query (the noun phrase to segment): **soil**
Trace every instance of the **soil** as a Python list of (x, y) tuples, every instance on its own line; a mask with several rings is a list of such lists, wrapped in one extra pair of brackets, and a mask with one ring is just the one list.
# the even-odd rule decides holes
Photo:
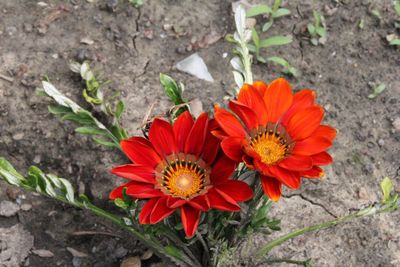
[[(13, 163), (18, 170), (24, 171), (33, 163), (45, 171), (68, 178), (99, 205), (113, 211), (117, 212), (107, 200), (109, 190), (122, 181), (109, 173), (110, 168), (123, 162), (123, 157), (117, 152), (97, 146), (89, 138), (74, 133), (72, 124), (61, 122), (47, 111), (48, 101), (35, 95), (35, 88), (40, 85), (40, 78), (46, 74), (57, 88), (84, 106), (81, 96), (82, 85), (79, 80), (68, 68), (68, 60), (90, 60), (103, 75), (113, 81), (107, 88), (121, 91), (128, 110), (123, 116), (123, 124), (131, 135), (141, 134), (140, 127), (150, 105), (155, 103), (153, 115), (162, 114), (172, 105), (163, 93), (158, 78), (160, 72), (166, 73), (185, 84), (186, 99), (200, 98), (206, 111), (216, 102), (223, 104), (231, 94), (234, 84), (228, 57), (222, 56), (233, 48), (222, 38), (207, 47), (198, 47), (198, 41), (212, 32), (222, 36), (233, 31), (233, 19), (230, 1), (204, 1), (145, 0), (141, 9), (134, 9), (127, 1), (89, 0), (53, 1), (2, 0), (0, 4), (0, 74), (12, 79), (0, 79), (0, 154)], [(285, 197), (273, 207), (272, 215), (282, 218), (283, 232), (342, 215), (380, 199), (379, 183), (384, 176), (391, 176), (400, 191), (400, 50), (388, 45), (385, 36), (396, 32), (393, 25), (396, 17), (390, 0), (327, 1), (284, 1), (285, 7), (291, 10), (292, 14), (275, 22), (269, 34), (293, 34), (294, 40), (290, 45), (270, 48), (263, 52), (266, 56), (279, 55), (284, 57), (302, 73), (298, 79), (289, 78), (295, 90), (311, 87), (317, 91), (319, 101), (326, 109), (325, 122), (338, 128), (338, 137), (331, 152), (335, 160), (333, 165), (325, 169), (327, 175), (321, 180), (304, 182), (300, 191), (284, 191)], [(10, 217), (0, 216), (0, 229), (7, 229), (19, 224), (35, 238), (32, 253), (20, 262), (20, 266), (118, 266), (123, 258), (144, 254), (145, 247), (108, 223), (88, 213), (33, 194), (24, 192), (1, 183), (0, 190), (0, 201), (9, 200), (25, 207)], [(311, 258), (315, 266), (400, 266), (400, 213), (396, 212), (355, 221), (342, 226), (300, 237), (273, 251), (275, 257)], [(211, 83), (178, 71), (174, 66), (180, 60), (190, 55), (195, 51), (202, 57), (215, 81)], [(312, 9), (320, 10), (326, 17), (328, 37), (325, 45), (313, 46), (307, 37), (306, 26), (312, 19)], [(267, 82), (282, 75), (278, 66), (258, 64), (253, 67), (256, 78)], [(368, 98), (374, 87), (381, 83), (386, 84), (386, 90), (374, 99)], [(271, 236), (257, 236), (248, 243), (258, 245), (269, 240)], [(155, 256), (143, 262), (143, 266), (162, 265)], [(73, 248), (87, 255), (84, 257), (74, 257), (66, 248)], [(80, 231), (106, 232), (110, 235), (98, 234), (76, 235)], [(370, 14), (373, 9), (381, 10), (382, 21)], [(84, 37), (94, 41), (90, 45), (80, 42)], [(53, 255), (38, 253), (37, 250), (49, 250)], [(360, 30), (359, 21), (364, 20), (364, 27)], [(259, 26), (265, 20), (257, 17)]]

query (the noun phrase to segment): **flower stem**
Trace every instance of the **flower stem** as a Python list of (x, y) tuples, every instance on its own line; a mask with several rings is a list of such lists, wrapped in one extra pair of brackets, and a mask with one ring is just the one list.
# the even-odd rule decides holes
[(285, 242), (291, 239), (304, 234), (310, 232), (316, 231), (324, 229), (343, 223), (345, 223), (353, 219), (387, 211), (388, 211), (387, 205), (383, 205), (379, 203), (372, 205), (358, 211), (342, 217), (332, 220), (319, 224), (311, 226), (296, 230), (270, 242), (257, 251), (255, 255), (257, 259), (261, 259), (275, 247), (280, 245)]

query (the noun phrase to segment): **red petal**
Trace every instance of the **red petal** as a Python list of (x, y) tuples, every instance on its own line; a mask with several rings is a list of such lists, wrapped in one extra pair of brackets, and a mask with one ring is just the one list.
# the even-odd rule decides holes
[(220, 142), (221, 142), (218, 138), (213, 135), (212, 131), (218, 127), (220, 127), (219, 126), (215, 120), (216, 119), (211, 119), (209, 122), (209, 126), (207, 131), (205, 145), (204, 143), (203, 153), (201, 157), (207, 164), (212, 165), (216, 157), (220, 147)]
[(202, 151), (204, 144), (207, 130), (208, 126), (208, 114), (204, 112), (197, 118), (187, 138), (184, 152), (188, 154), (193, 154), (191, 155), (199, 156)]
[(133, 182), (128, 182), (114, 189), (110, 192), (109, 197), (110, 200), (114, 200), (118, 198), (123, 198), (123, 188), (125, 188), (129, 187), (132, 183)]
[(303, 177), (311, 179), (320, 178), (324, 175), (324, 171), (319, 167), (317, 166), (313, 166), (313, 168), (307, 171), (302, 172), (299, 174)]
[(160, 156), (165, 158), (167, 156), (179, 152), (176, 144), (174, 135), (172, 127), (170, 123), (164, 120), (155, 118), (153, 122), (149, 131), (149, 138), (154, 148)]
[(224, 182), (224, 183), (217, 186), (216, 189), (223, 192), (237, 202), (241, 202), (246, 201), (252, 198), (253, 197), (253, 193), (251, 189), (248, 184), (242, 181), (232, 180), (228, 180)]
[(332, 163), (333, 161), (332, 157), (326, 152), (322, 152), (311, 156), (313, 164), (314, 165), (327, 165)]
[(178, 116), (173, 126), (173, 130), (174, 132), (175, 138), (179, 151), (182, 152), (184, 151), (185, 144), (190, 131), (192, 129), (194, 122), (193, 118), (189, 111), (185, 111), (185, 112)]
[(146, 203), (143, 207), (139, 215), (139, 222), (142, 224), (150, 224), (150, 215), (156, 203), (158, 202), (159, 198), (153, 198), (146, 202)]
[(238, 96), (238, 101), (251, 108), (257, 114), (259, 122), (259, 124), (264, 125), (267, 123), (267, 111), (263, 98), (257, 90), (252, 86), (248, 84), (244, 84), (240, 90)]
[(147, 166), (131, 164), (128, 164), (119, 166), (113, 168), (111, 172), (114, 174), (124, 178), (139, 182), (150, 183), (154, 184), (155, 182), (155, 178), (154, 169)]
[(223, 151), (228, 157), (236, 162), (241, 162), (243, 154), (242, 145), (243, 138), (237, 137), (228, 137), (221, 142), (221, 147)]
[(277, 122), (284, 114), (289, 108), (292, 104), (293, 96), (290, 84), (286, 80), (282, 78), (278, 78), (270, 83), (265, 93), (264, 98), (265, 105), (267, 109), (268, 119), (269, 122)]
[(192, 237), (195, 233), (199, 224), (200, 216), (201, 211), (188, 205), (185, 205), (181, 207), (181, 218), (184, 230), (187, 237)]
[(326, 125), (319, 125), (316, 130), (312, 133), (312, 136), (318, 136), (323, 137), (331, 141), (333, 141), (335, 138), (337, 133), (335, 129), (333, 127)]
[(246, 136), (246, 132), (242, 125), (236, 117), (231, 113), (215, 105), (214, 110), (215, 115), (214, 116), (220, 126), (224, 131), (227, 135), (237, 137), (244, 137)]
[(282, 193), (281, 182), (280, 182), (276, 179), (272, 177), (265, 176), (261, 176), (261, 183), (263, 187), (263, 189), (265, 193), (271, 200), (276, 202), (277, 201), (280, 199)]
[(306, 108), (314, 105), (315, 97), (315, 93), (313, 90), (305, 89), (294, 94), (293, 101), (292, 105), (284, 115), (282, 119), (281, 123), (286, 126), (291, 117), (298, 112), (305, 109)]
[(130, 196), (141, 199), (146, 198), (151, 198), (161, 196), (165, 195), (159, 190), (157, 189), (154, 189), (154, 185), (145, 183), (132, 182), (127, 189), (126, 193)]
[(236, 163), (224, 155), (221, 155), (216, 161), (211, 171), (210, 178), (213, 185), (217, 185), (224, 182), (225, 181), (231, 176), (235, 168)]
[(278, 163), (279, 166), (288, 170), (299, 171), (307, 170), (312, 168), (313, 163), (310, 157), (309, 156), (295, 155), (291, 155)]
[(278, 166), (269, 166), (269, 169), (273, 176), (288, 187), (293, 189), (297, 189), (299, 188), (301, 183), (300, 176), (298, 172), (289, 171), (282, 168)]
[(324, 110), (321, 107), (313, 106), (298, 112), (292, 116), (288, 123), (287, 129), (292, 139), (297, 140), (301, 140), (306, 138), (310, 136), (319, 126), (324, 114)]
[(186, 202), (187, 204), (187, 201), (183, 199), (177, 198), (170, 196), (169, 196), (167, 200), (167, 206), (170, 208), (177, 208), (185, 204)]
[(161, 159), (159, 156), (154, 150), (150, 142), (144, 138), (140, 137), (134, 137), (120, 142), (122, 149), (129, 159), (133, 162), (137, 164), (145, 165), (154, 168), (160, 161), (161, 163)]
[(317, 154), (324, 151), (330, 147), (331, 145), (332, 147), (332, 142), (325, 138), (321, 137), (316, 137), (312, 136), (308, 138), (303, 140), (296, 143), (292, 151), (293, 154), (304, 155), (312, 155)]
[(258, 127), (258, 120), (257, 116), (253, 110), (249, 107), (237, 101), (230, 101), (229, 104), (230, 109), (240, 118), (247, 128), (250, 131), (257, 127)]
[[(238, 211), (240, 210), (240, 206), (231, 198), (224, 193), (218, 192), (215, 188), (211, 188), (213, 189), (210, 189), (207, 195), (208, 198), (210, 203), (210, 207), (213, 208), (225, 211)], [(230, 198), (230, 202), (226, 200)]]
[(158, 201), (154, 206), (153, 210), (151, 212), (150, 218), (150, 222), (151, 224), (155, 224), (159, 222), (171, 214), (176, 210), (171, 208), (167, 207), (167, 201), (168, 197), (160, 197)]
[(190, 201), (187, 203), (193, 207), (202, 211), (206, 211), (209, 210), (210, 206), (209, 200), (208, 199), (206, 195), (202, 195), (197, 197), (196, 197), (190, 200)]
[(253, 84), (253, 86), (258, 92), (262, 98), (263, 98), (266, 92), (268, 85), (266, 84), (262, 81), (255, 81)]

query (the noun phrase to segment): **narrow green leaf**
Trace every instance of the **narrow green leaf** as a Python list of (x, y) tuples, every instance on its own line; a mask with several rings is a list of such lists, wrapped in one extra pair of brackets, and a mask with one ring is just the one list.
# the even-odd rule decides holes
[(282, 58), (277, 56), (275, 56), (267, 58), (267, 61), (271, 61), (280, 65), (286, 68), (290, 65), (289, 64), (288, 61)]
[(117, 104), (115, 113), (115, 117), (118, 119), (120, 119), (123, 112), (124, 112), (125, 108), (124, 103), (121, 101), (120, 100)]
[(272, 10), (274, 12), (276, 12), (279, 8), (281, 6), (282, 0), (275, 0), (273, 5)]
[(263, 14), (268, 14), (272, 12), (271, 8), (267, 5), (259, 4), (261, 5), (256, 5), (251, 7), (251, 8), (246, 11), (246, 16), (248, 17), (252, 17), (257, 16)]
[(288, 15), (291, 13), (290, 10), (289, 10), (285, 8), (279, 8), (279, 9), (272, 13), (272, 17), (275, 18), (276, 18)]
[(316, 34), (316, 30), (314, 25), (310, 23), (307, 25), (307, 29), (310, 35), (312, 36)]
[(68, 113), (72, 112), (71, 108), (63, 106), (57, 105), (49, 105), (48, 108), (48, 110), (50, 113), (58, 115), (59, 114)]
[(114, 204), (118, 207), (124, 209), (126, 209), (130, 206), (122, 199), (118, 198), (114, 200)]
[(273, 20), (271, 20), (267, 22), (263, 25), (262, 30), (264, 32), (268, 31), (271, 27), (273, 24)]
[(162, 73), (160, 73), (160, 81), (164, 88), (165, 93), (171, 100), (175, 105), (179, 105), (184, 103), (182, 96), (183, 91), (182, 90), (175, 81), (174, 79), (167, 75)]
[(74, 191), (72, 186), (70, 182), (67, 180), (63, 178), (59, 178), (59, 180), (62, 184), (64, 188), (65, 196), (68, 201), (72, 203), (74, 203)]
[(260, 47), (264, 48), (272, 46), (286, 45), (292, 42), (292, 36), (288, 35), (290, 36), (274, 36), (260, 41)]
[(394, 4), (394, 8), (398, 16), (400, 16), (400, 1), (395, 1)]
[(98, 139), (100, 138), (93, 137), (93, 140), (98, 144), (108, 147), (117, 147), (115, 143), (103, 140), (104, 139)]
[(24, 179), (24, 177), (16, 171), (13, 167), (8, 161), (3, 158), (0, 158), (0, 176), (1, 176), (10, 184), (14, 185), (19, 186)]
[(395, 39), (393, 40), (392, 40), (388, 43), (391, 45), (395, 45), (400, 46), (400, 39)]
[(317, 27), (316, 29), (316, 33), (321, 37), (326, 37), (326, 29), (322, 27)]
[(253, 28), (252, 31), (252, 39), (254, 44), (256, 48), (257, 51), (260, 46), (260, 41), (259, 36), (255, 28)]
[(181, 260), (185, 260), (186, 257), (185, 256), (181, 251), (180, 249), (172, 245), (168, 245), (166, 246), (165, 247), (165, 252), (169, 255), (175, 258), (177, 258)]
[(368, 95), (368, 98), (372, 99), (376, 97), (383, 92), (386, 88), (385, 84), (379, 84), (378, 86), (374, 88), (374, 92)]
[(390, 178), (389, 177), (385, 177), (380, 184), (383, 195), (382, 203), (383, 201), (384, 203), (390, 200), (391, 197), (391, 193), (393, 189), (393, 184)]
[(107, 135), (108, 133), (104, 130), (92, 127), (79, 127), (75, 129), (75, 132), (82, 134), (93, 135)]

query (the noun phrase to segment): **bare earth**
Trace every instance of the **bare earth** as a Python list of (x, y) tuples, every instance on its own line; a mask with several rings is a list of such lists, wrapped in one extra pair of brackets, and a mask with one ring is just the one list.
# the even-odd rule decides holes
[[(150, 105), (155, 103), (154, 115), (163, 113), (172, 105), (164, 95), (158, 80), (159, 72), (167, 73), (186, 85), (185, 95), (186, 99), (201, 98), (205, 109), (210, 109), (213, 103), (224, 103), (234, 87), (228, 57), (224, 58), (223, 53), (231, 51), (231, 46), (221, 39), (207, 47), (196, 49), (196, 44), (214, 31), (217, 36), (233, 32), (233, 20), (230, 1), (146, 0), (140, 11), (121, 0), (112, 12), (113, 1), (100, 0), (91, 2), (84, 0), (65, 1), (45, 0), (46, 7), (32, 0), (0, 0), (0, 74), (12, 79), (0, 79), (0, 155), (8, 159), (22, 172), (34, 163), (45, 171), (69, 178), (76, 186), (103, 207), (113, 209), (106, 199), (110, 190), (122, 180), (111, 175), (108, 170), (124, 161), (121, 155), (93, 144), (92, 140), (74, 133), (72, 125), (61, 122), (47, 111), (47, 101), (35, 95), (35, 89), (44, 73), (62, 91), (86, 107), (81, 98), (82, 85), (66, 64), (70, 59), (91, 60), (103, 76), (112, 80), (109, 89), (121, 90), (127, 109), (122, 122), (131, 135), (140, 134), (140, 125)], [(355, 0), (331, 1), (284, 1), (293, 14), (277, 21), (269, 34), (293, 34), (295, 40), (290, 45), (265, 51), (269, 55), (282, 55), (301, 71), (300, 79), (290, 79), (295, 89), (312, 88), (317, 91), (320, 103), (326, 108), (326, 122), (337, 128), (339, 132), (332, 153), (336, 162), (326, 169), (326, 177), (320, 181), (305, 181), (300, 191), (285, 191), (285, 198), (275, 205), (272, 214), (281, 217), (283, 232), (336, 217), (380, 199), (379, 182), (385, 176), (392, 177), (400, 191), (400, 51), (387, 45), (386, 35), (396, 32), (393, 25), (395, 15), (390, 1)], [(11, 201), (17, 212), (9, 217), (0, 216), (0, 254), (7, 250), (7, 240), (20, 238), (9, 252), (14, 258), (14, 263), (5, 263), (7, 259), (0, 259), (0, 266), (118, 266), (123, 258), (134, 255), (142, 255), (146, 248), (106, 222), (87, 213), (36, 195), (20, 191), (1, 182), (0, 189), (0, 202)], [(299, 259), (312, 258), (315, 266), (400, 266), (400, 212), (389, 215), (376, 216), (298, 238), (275, 250), (274, 255), (281, 257), (293, 256)], [(174, 66), (180, 60), (192, 54), (195, 49), (205, 61), (216, 82), (210, 83), (177, 71)], [(328, 40), (325, 46), (312, 46), (303, 31), (312, 18), (312, 9), (322, 10), (326, 17), (328, 28)], [(256, 65), (253, 70), (257, 78), (268, 82), (281, 75), (278, 67), (271, 65)], [(367, 98), (373, 87), (381, 83), (386, 84), (386, 90), (375, 99)], [(143, 262), (142, 266), (164, 266), (153, 257)], [(269, 240), (271, 236), (259, 236), (249, 243), (259, 245)], [(368, 10), (378, 8), (384, 19), (380, 23)], [(79, 231), (107, 232), (113, 234), (75, 235)], [(81, 257), (74, 256), (67, 248), (72, 248), (86, 254)], [(80, 43), (83, 38), (94, 40), (91, 45)], [(359, 20), (364, 19), (364, 29), (358, 28)]]

